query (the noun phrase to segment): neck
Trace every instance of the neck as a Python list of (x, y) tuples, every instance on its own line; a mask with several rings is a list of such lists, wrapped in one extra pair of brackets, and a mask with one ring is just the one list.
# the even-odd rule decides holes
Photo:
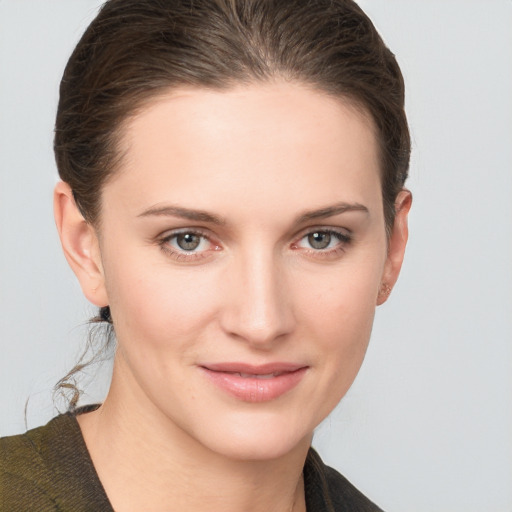
[(148, 404), (141, 406), (142, 402), (135, 389), (132, 393), (126, 393), (126, 383), (121, 381), (115, 371), (109, 395), (99, 410), (77, 417), (96, 470), (114, 509), (119, 512), (142, 510), (163, 511), (172, 503), (174, 509), (192, 512), (206, 510), (228, 512), (257, 512), (264, 511), (301, 512), (305, 510), (302, 470), (311, 439), (306, 439), (291, 452), (279, 458), (268, 460), (242, 460), (226, 457), (213, 451), (202, 445)]

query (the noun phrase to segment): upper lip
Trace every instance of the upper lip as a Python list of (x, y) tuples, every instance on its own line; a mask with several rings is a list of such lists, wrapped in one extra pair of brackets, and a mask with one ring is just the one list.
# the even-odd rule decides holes
[(306, 367), (308, 365), (286, 362), (273, 362), (257, 365), (240, 362), (224, 362), (222, 363), (211, 363), (199, 365), (202, 367), (211, 371), (231, 373), (239, 373), (259, 375), (265, 375), (279, 373), (293, 372)]

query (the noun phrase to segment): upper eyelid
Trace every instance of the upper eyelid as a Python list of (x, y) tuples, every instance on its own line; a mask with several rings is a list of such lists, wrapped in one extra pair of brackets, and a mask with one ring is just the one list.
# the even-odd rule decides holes
[(300, 239), (309, 234), (317, 232), (323, 232), (339, 234), (345, 237), (352, 237), (352, 232), (350, 229), (346, 228), (330, 226), (310, 226), (299, 231), (295, 236), (296, 240)]
[(211, 241), (213, 237), (208, 233), (204, 229), (195, 227), (193, 228), (186, 227), (188, 228), (179, 228), (163, 231), (159, 236), (158, 234), (157, 239), (161, 240), (170, 239), (181, 234), (185, 234), (189, 233), (201, 236)]

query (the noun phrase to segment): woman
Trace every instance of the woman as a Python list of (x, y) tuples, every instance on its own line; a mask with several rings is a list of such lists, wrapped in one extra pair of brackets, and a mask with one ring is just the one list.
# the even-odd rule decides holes
[(100, 309), (99, 319), (111, 325), (117, 342), (112, 383), (103, 405), (75, 409), (76, 396), (68, 413), (25, 435), (2, 439), (2, 510), (178, 510), (267, 511), (380, 510), (339, 474), (324, 465), (310, 446), (314, 429), (329, 414), (350, 387), (364, 358), (376, 305), (383, 304), (397, 280), (407, 240), (407, 218), (412, 195), (404, 188), (411, 146), (403, 106), (403, 81), (396, 61), (362, 11), (350, 1), (217, 0), (205, 1), (109, 0), (86, 31), (70, 59), (62, 79), (55, 137), (56, 160), (62, 180), (55, 188), (55, 217), (64, 252), (87, 298)]

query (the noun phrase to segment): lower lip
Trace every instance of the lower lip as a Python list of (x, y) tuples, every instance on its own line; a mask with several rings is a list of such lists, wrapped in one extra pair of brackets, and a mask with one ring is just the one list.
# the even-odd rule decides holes
[(279, 397), (292, 390), (302, 379), (307, 371), (307, 367), (305, 367), (273, 377), (263, 379), (251, 377), (242, 377), (238, 374), (218, 371), (213, 371), (202, 366), (202, 369), (208, 378), (218, 387), (229, 394), (242, 401), (255, 403), (271, 401)]

